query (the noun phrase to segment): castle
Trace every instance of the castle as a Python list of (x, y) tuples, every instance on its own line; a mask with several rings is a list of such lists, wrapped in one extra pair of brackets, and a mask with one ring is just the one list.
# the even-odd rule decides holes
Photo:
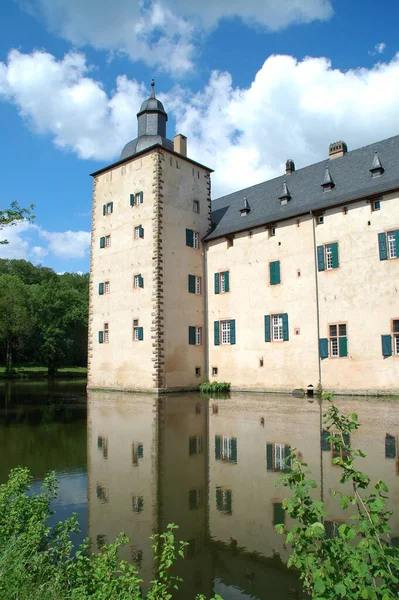
[(179, 133), (172, 142), (166, 136), (167, 113), (153, 90), (138, 112), (138, 137), (125, 146), (118, 161), (93, 173), (94, 183), (92, 218), (88, 388), (159, 392), (194, 389), (205, 380), (231, 382), (233, 390), (284, 391), (321, 388), (346, 393), (399, 394), (399, 186), (399, 135), (349, 152), (344, 141), (330, 144), (328, 159), (298, 170), (290, 159), (282, 176), (211, 201), (211, 169), (187, 157), (187, 139)]

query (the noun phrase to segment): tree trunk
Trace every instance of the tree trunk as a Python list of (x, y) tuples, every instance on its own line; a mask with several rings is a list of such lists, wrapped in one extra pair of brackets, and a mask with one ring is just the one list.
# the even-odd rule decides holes
[(12, 351), (11, 344), (9, 339), (7, 339), (6, 346), (6, 375), (10, 375), (12, 371)]
[(52, 364), (48, 366), (48, 378), (54, 379), (53, 378), (55, 377), (56, 369), (55, 365), (53, 364)]

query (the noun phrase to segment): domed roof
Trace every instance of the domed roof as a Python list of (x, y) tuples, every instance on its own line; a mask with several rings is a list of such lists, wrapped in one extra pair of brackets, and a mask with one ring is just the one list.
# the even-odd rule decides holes
[(158, 100), (155, 96), (155, 89), (154, 91), (155, 83), (153, 78), (151, 84), (152, 90), (149, 98), (142, 103), (138, 116), (144, 112), (150, 111), (154, 111), (161, 112), (166, 115), (164, 107), (161, 101)]

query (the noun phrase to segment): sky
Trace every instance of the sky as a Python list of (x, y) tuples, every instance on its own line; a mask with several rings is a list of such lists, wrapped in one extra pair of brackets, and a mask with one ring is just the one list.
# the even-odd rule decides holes
[(117, 160), (124, 145), (137, 135), (137, 113), (142, 101), (149, 95), (151, 78), (156, 80), (156, 92), (169, 115), (168, 138), (179, 132), (187, 136), (189, 157), (216, 170), (212, 177), (212, 198), (282, 175), (286, 159), (291, 157), (299, 168), (327, 158), (329, 143), (343, 139), (351, 150), (399, 133), (399, 44), (397, 36), (399, 5), (396, 0), (229, 0), (1, 0), (0, 5), (0, 145), (1, 176), (0, 209), (4, 209), (15, 199), (22, 207), (34, 203), (36, 219), (33, 223), (24, 222), (4, 232), (10, 244), (0, 246), (0, 258), (22, 258), (60, 271), (89, 271), (92, 181), (90, 173)]

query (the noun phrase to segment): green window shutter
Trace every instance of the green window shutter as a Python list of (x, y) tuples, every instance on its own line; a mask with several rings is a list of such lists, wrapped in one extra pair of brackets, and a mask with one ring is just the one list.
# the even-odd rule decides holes
[(143, 278), (140, 273), (138, 276), (138, 279), (139, 287), (143, 288), (144, 286)]
[(220, 460), (221, 454), (221, 439), (220, 435), (215, 435), (215, 460)]
[(232, 491), (230, 490), (226, 490), (225, 495), (225, 511), (229, 513), (233, 512), (232, 511)]
[(264, 319), (265, 321), (265, 342), (271, 342), (271, 330), (270, 315), (265, 315)]
[(139, 341), (143, 341), (143, 327), (139, 327), (138, 330), (138, 339)]
[(113, 213), (113, 202), (111, 202), (110, 205), (110, 213)]
[(280, 261), (275, 261), (275, 282), (276, 284), (280, 284), (281, 280), (280, 275)]
[(229, 271), (225, 271), (227, 272), (224, 272), (225, 282), (225, 292), (229, 292)]
[(193, 231), (189, 229), (186, 229), (186, 246), (193, 247), (194, 247), (193, 235)]
[(272, 470), (273, 472), (273, 446), (271, 443), (267, 443), (266, 448), (266, 463), (267, 471), (271, 472)]
[(99, 331), (98, 334), (98, 340), (101, 345), (103, 342), (103, 331)]
[(220, 345), (220, 336), (219, 321), (214, 321), (214, 345)]
[(137, 454), (138, 458), (143, 458), (143, 444), (138, 444), (137, 450)]
[(197, 453), (196, 450), (197, 446), (196, 441), (196, 436), (191, 436), (189, 439), (189, 455), (191, 456)]
[(326, 430), (323, 430), (321, 433), (321, 450), (324, 451), (330, 451), (331, 449), (331, 443), (329, 440), (330, 432)]
[(104, 248), (105, 246), (105, 237), (100, 237), (100, 248)]
[(189, 274), (188, 277), (188, 289), (189, 293), (195, 293), (195, 276)]
[(189, 344), (191, 345), (195, 345), (196, 338), (195, 333), (195, 327), (189, 326), (188, 331), (189, 329), (189, 336), (188, 334)]
[(289, 332), (288, 319), (288, 315), (289, 314), (286, 313), (282, 314), (283, 332), (283, 340), (285, 341), (289, 341)]
[(385, 458), (394, 459), (396, 458), (396, 444), (395, 437), (389, 434), (386, 434), (385, 441)]
[(339, 356), (342, 357), (346, 357), (348, 353), (347, 350), (347, 337), (340, 337), (339, 340)]
[(283, 524), (285, 523), (285, 511), (284, 511), (282, 503), (273, 503), (273, 523), (274, 525)]
[(104, 283), (99, 283), (99, 295), (103, 295), (104, 291)]
[(106, 206), (104, 203), (103, 208), (103, 214), (105, 217), (106, 213)]
[(291, 450), (291, 446), (285, 444), (284, 455), (286, 463), (286, 469), (290, 469), (291, 467), (291, 460), (290, 456)]
[(269, 265), (269, 281), (270, 285), (274, 285), (275, 283), (274, 266), (275, 263), (274, 262), (270, 262)]
[(220, 488), (216, 488), (216, 505), (217, 511), (222, 511), (222, 491)]
[(385, 358), (392, 355), (392, 339), (391, 335), (383, 335), (381, 336), (382, 346), (382, 354)]
[(135, 198), (134, 194), (130, 194), (130, 205), (133, 206), (134, 206), (134, 198)]
[(236, 344), (236, 333), (235, 320), (230, 320), (230, 344), (232, 345)]
[(144, 238), (144, 230), (142, 226), (143, 225), (139, 225), (139, 236), (140, 238)]
[(141, 191), (139, 195), (139, 203), (142, 204), (143, 202), (143, 192)]
[(320, 338), (319, 341), (319, 354), (320, 358), (328, 358), (328, 339), (326, 338)]
[(237, 440), (236, 438), (232, 438), (231, 441), (231, 462), (236, 463), (237, 463)]
[(324, 247), (322, 244), (321, 246), (317, 246), (317, 255), (318, 271), (323, 271), (325, 270), (324, 255)]
[(220, 278), (219, 273), (215, 273), (214, 276), (214, 288), (215, 294), (219, 294), (220, 292)]
[(334, 268), (338, 268), (339, 266), (338, 244), (338, 243), (336, 242), (331, 244), (332, 254), (332, 267)]
[(380, 260), (387, 260), (388, 256), (387, 249), (387, 241), (386, 234), (384, 233), (380, 233), (378, 234), (378, 238), (379, 252)]

